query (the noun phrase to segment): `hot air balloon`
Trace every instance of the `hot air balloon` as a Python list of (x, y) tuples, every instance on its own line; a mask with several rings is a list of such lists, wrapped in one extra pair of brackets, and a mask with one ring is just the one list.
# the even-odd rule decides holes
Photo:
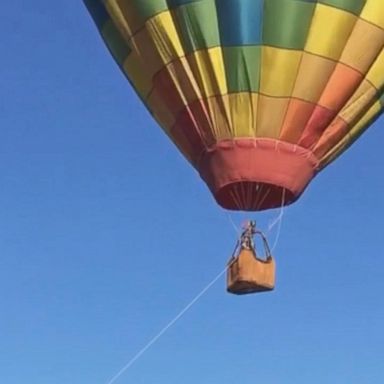
[(109, 50), (145, 105), (162, 128), (204, 180), (219, 205), (230, 210), (258, 211), (290, 204), (297, 200), (314, 177), (353, 143), (384, 110), (384, 1), (378, 0), (84, 0)]

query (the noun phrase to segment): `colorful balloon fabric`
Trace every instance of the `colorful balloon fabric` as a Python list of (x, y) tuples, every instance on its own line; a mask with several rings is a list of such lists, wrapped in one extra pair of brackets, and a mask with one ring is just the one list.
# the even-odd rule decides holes
[(159, 124), (205, 181), (219, 204), (225, 208), (239, 210), (261, 210), (295, 202), (315, 175), (351, 145), (384, 110), (384, 0), (103, 0), (84, 0), (101, 34), (113, 56), (140, 97)]

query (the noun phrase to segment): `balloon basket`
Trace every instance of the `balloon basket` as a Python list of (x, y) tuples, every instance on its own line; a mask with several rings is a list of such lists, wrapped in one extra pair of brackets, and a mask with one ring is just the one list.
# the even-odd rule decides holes
[(232, 294), (241, 295), (274, 290), (275, 284), (275, 262), (271, 255), (270, 255), (264, 260), (259, 259), (253, 250), (241, 249), (238, 255), (234, 257), (229, 261), (227, 275), (227, 291)]

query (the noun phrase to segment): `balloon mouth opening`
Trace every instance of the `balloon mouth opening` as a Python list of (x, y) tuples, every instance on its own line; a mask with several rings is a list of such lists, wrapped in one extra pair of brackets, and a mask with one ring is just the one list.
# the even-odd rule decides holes
[(215, 146), (208, 149), (203, 153), (198, 168), (201, 176), (208, 186), (219, 205), (226, 209), (244, 211), (256, 211), (275, 208), (290, 204), (297, 200), (316, 173), (319, 162), (312, 152), (297, 145), (273, 139), (258, 138), (256, 139), (235, 139), (218, 142)]
[(214, 196), (218, 204), (222, 207), (229, 210), (244, 211), (257, 211), (282, 207), (291, 204), (297, 200), (298, 196), (294, 193), (286, 188), (266, 183), (243, 181), (235, 182), (223, 186), (215, 192)]

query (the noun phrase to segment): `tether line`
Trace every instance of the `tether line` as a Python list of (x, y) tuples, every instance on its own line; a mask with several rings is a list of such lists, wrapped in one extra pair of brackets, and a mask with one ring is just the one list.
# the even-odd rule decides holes
[(226, 266), (224, 270), (223, 270), (206, 286), (176, 315), (166, 326), (162, 329), (142, 348), (108, 381), (107, 380), (106, 384), (112, 384), (116, 382), (138, 359), (170, 329), (194, 304), (196, 304), (201, 297), (226, 273), (228, 266)]

